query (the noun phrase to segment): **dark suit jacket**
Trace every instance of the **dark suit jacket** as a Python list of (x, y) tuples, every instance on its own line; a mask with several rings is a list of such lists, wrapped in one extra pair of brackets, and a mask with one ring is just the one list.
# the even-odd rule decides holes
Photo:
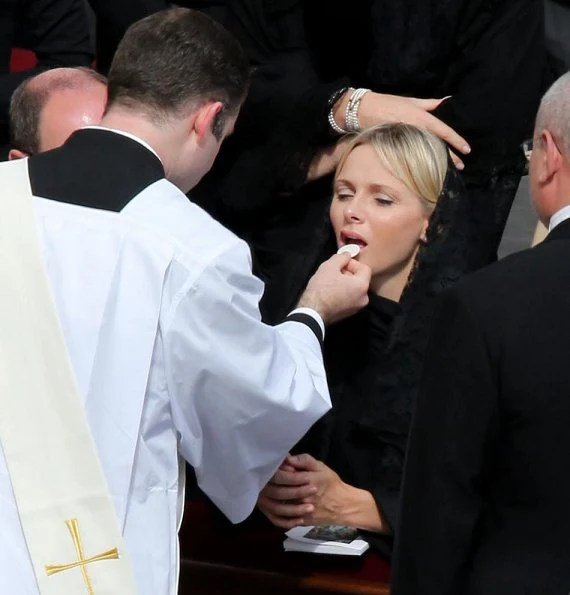
[[(8, 120), (9, 103), (13, 92), (20, 83), (30, 76), (52, 67), (81, 66), (89, 66), (93, 59), (88, 17), (84, 0), (0, 0), (0, 144), (1, 158), (5, 158), (9, 141)], [(11, 51), (13, 47), (23, 47), (34, 51), (38, 60), (37, 68), (17, 73), (10, 73)]]
[(570, 584), (570, 220), (557, 226), (542, 245), (508, 258), (477, 273), (444, 294), (434, 325), (409, 443), (393, 572), (392, 595), (568, 595)]

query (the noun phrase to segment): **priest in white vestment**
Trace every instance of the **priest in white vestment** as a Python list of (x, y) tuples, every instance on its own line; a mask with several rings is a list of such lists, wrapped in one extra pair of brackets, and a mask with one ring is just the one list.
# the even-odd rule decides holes
[[(331, 407), (321, 353), (324, 324), (350, 314), (365, 305), (370, 271), (344, 254), (326, 263), (311, 281), (298, 310), (275, 328), (261, 323), (258, 305), (264, 286), (252, 275), (249, 247), (187, 199), (185, 194), (210, 167), (222, 140), (232, 129), (247, 86), (248, 65), (232, 37), (200, 13), (177, 9), (149, 17), (131, 29), (120, 46), (109, 79), (110, 106), (100, 129), (79, 130), (62, 148), (31, 158), (28, 164), (36, 224), (61, 326), (92, 436), (133, 569), (137, 592), (143, 595), (176, 595), (178, 575), (178, 532), (183, 502), (181, 454), (195, 469), (200, 487), (234, 523), (245, 519), (253, 509), (258, 495), (291, 446)], [(38, 589), (4, 456), (0, 456), (0, 594), (38, 595)], [(176, 77), (182, 93), (174, 108), (164, 96), (164, 77)], [(46, 460), (37, 452), (38, 491), (57, 461)], [(90, 589), (80, 567), (64, 571), (77, 574), (77, 594), (107, 595)], [(85, 570), (96, 575), (114, 561), (97, 561)], [(14, 163), (0, 166), (0, 185), (4, 171)], [(90, 536), (83, 535), (85, 549)]]

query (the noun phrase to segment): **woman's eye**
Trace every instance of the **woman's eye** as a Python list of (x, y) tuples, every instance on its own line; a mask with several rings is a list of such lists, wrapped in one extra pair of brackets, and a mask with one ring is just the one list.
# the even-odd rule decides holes
[(337, 200), (343, 201), (344, 200), (350, 199), (352, 196), (351, 194), (347, 193), (337, 193), (336, 196)]
[(376, 197), (375, 199), (376, 203), (382, 206), (387, 206), (392, 205), (394, 201), (390, 198), (386, 197)]

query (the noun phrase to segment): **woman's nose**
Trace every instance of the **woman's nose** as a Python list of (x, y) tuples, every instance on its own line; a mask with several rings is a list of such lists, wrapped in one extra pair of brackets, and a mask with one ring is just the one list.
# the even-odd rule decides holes
[(344, 213), (346, 221), (358, 221), (362, 220), (362, 216), (361, 209), (357, 201), (352, 201), (346, 205)]

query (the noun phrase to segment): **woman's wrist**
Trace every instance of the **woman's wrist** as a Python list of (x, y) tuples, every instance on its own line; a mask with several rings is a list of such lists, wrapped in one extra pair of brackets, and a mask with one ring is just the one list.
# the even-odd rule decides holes
[(374, 498), (370, 492), (351, 486), (344, 484), (344, 494), (342, 498), (343, 503), (339, 512), (338, 524), (356, 528), (372, 532), (385, 533), (390, 533), (391, 531), (381, 514)]
[(349, 86), (336, 100), (332, 106), (331, 104), (330, 114), (339, 129), (343, 130), (344, 134), (345, 120), (345, 116), (347, 107), (351, 96), (355, 89)]

